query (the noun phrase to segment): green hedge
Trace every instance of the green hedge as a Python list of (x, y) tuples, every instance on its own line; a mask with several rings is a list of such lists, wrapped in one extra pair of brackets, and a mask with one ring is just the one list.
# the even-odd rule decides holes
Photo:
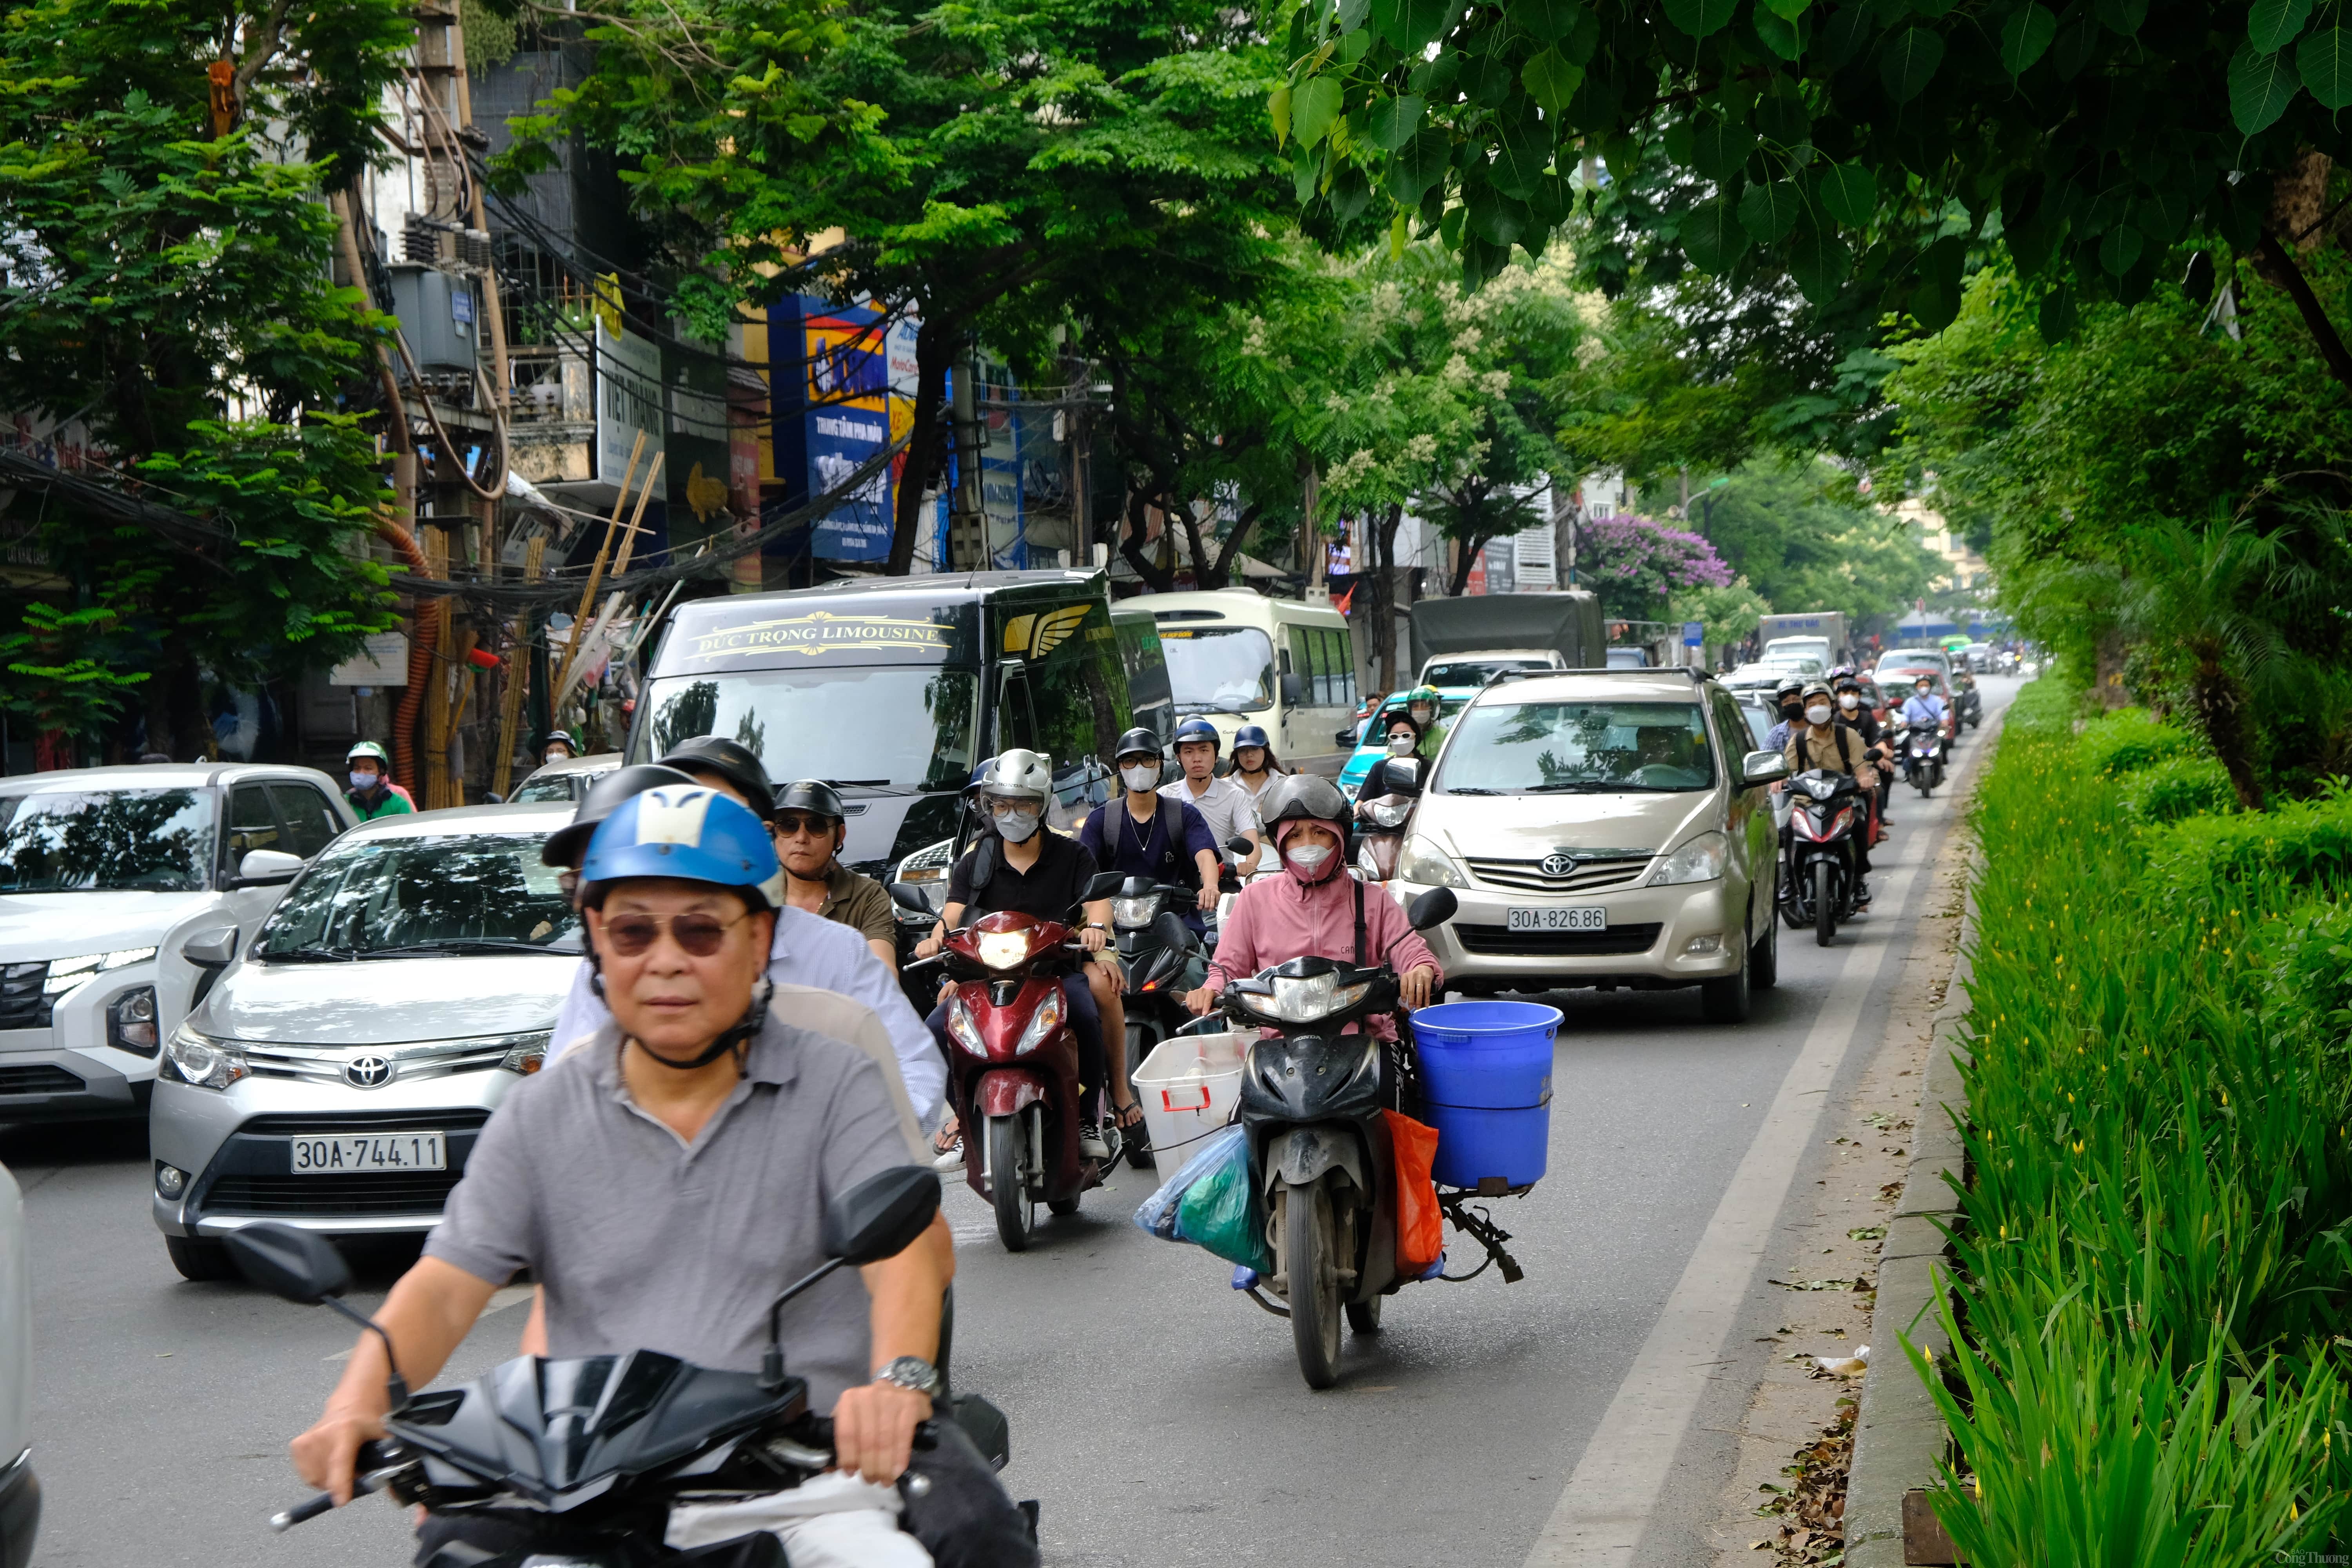
[(2199, 750), (2197, 740), (2186, 731), (2151, 719), (2143, 710), (2126, 707), (2084, 725), (2077, 751), (2086, 766), (2098, 774), (2115, 776), (2148, 767), (2166, 759), (2191, 756)]
[(2222, 814), (2234, 810), (2238, 802), (2227, 773), (2217, 761), (2208, 757), (2172, 756), (2126, 774), (2121, 782), (2117, 798), (2124, 812), (2135, 821), (2147, 826), (2161, 826), (2195, 816)]
[(2168, 910), (2194, 911), (2266, 889), (2294, 894), (2312, 889), (2337, 889), (2352, 879), (2352, 795), (2338, 783), (2318, 799), (2287, 804), (2262, 813), (2193, 817), (2146, 837), (2146, 879), (2154, 894)]
[[(2264, 1563), (2282, 1552), (2330, 1550), (2352, 1494), (2343, 1319), (2352, 1297), (2352, 1091), (2340, 1016), (2352, 1001), (2352, 925), (2317, 884), (2277, 875), (2282, 863), (2326, 863), (2336, 824), (2352, 841), (2352, 807), (2334, 802), (2257, 816), (2201, 816), (2148, 830), (2125, 806), (2130, 773), (2183, 754), (2148, 755), (2147, 721), (2053, 723), (2070, 694), (2031, 688), (2030, 723), (2005, 732), (1974, 810), (1987, 865), (1976, 892), (1979, 937), (1972, 956), (1968, 1172), (1942, 1315), (1956, 1345), (1949, 1367), (1914, 1358), (1950, 1422), (1974, 1489), (1952, 1477), (1934, 1504), (1969, 1562), (2021, 1568), (2091, 1563), (2196, 1568)], [(2127, 731), (2145, 761), (2116, 770)], [(2152, 844), (2164, 863), (2142, 872)]]

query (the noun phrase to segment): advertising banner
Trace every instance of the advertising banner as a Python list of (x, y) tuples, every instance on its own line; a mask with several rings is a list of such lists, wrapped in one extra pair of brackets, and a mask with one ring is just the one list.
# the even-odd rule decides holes
[(598, 312), (594, 326), (596, 363), (596, 415), (595, 479), (599, 484), (617, 487), (623, 482), (639, 432), (646, 437), (631, 487), (643, 483), (654, 455), (663, 451), (665, 443), (664, 391), (660, 349), (656, 344), (608, 326), (603, 312)]
[[(785, 505), (795, 508), (837, 487), (891, 442), (896, 417), (890, 331), (877, 312), (860, 307), (841, 308), (795, 296), (771, 307), (770, 328), (777, 473), (786, 485)], [(807, 536), (792, 542), (816, 558), (845, 562), (886, 561), (890, 551), (898, 465), (894, 464), (815, 521)]]

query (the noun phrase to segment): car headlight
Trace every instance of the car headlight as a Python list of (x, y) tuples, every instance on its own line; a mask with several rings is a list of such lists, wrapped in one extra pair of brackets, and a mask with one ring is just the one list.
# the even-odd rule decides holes
[(1714, 880), (1722, 878), (1727, 859), (1727, 843), (1723, 834), (1710, 830), (1698, 836), (1662, 858), (1643, 885), (1653, 887)]
[(1111, 901), (1115, 926), (1122, 930), (1139, 929), (1150, 925), (1158, 913), (1162, 895), (1155, 894), (1115, 897)]
[(153, 1057), (158, 1047), (158, 1026), (155, 990), (151, 986), (141, 986), (122, 994), (110, 1004), (107, 1012), (107, 1031), (109, 1045), (138, 1055)]
[(1064, 998), (1062, 991), (1057, 987), (1045, 996), (1016, 1043), (1014, 1052), (1016, 1056), (1026, 1054), (1038, 1047), (1060, 1026), (1064, 1015)]
[(202, 1036), (184, 1024), (165, 1042), (163, 1064), (170, 1076), (193, 1086), (223, 1090), (250, 1073), (243, 1054)]
[(1431, 840), (1416, 836), (1407, 840), (1398, 862), (1397, 876), (1404, 881), (1427, 886), (1463, 889), (1468, 886), (1466, 879), (1450, 857)]
[(1031, 932), (1024, 931), (984, 932), (979, 935), (975, 943), (978, 955), (983, 964), (992, 969), (1003, 970), (1017, 967), (1028, 958), (1032, 942)]
[(1412, 805), (1405, 802), (1388, 801), (1370, 803), (1361, 807), (1362, 814), (1372, 825), (1385, 828), (1394, 828), (1402, 826), (1411, 814)]
[(950, 998), (946, 1021), (950, 1036), (971, 1054), (985, 1058), (989, 1053), (967, 1005), (960, 994)]
[(551, 1030), (516, 1037), (509, 1050), (499, 1065), (501, 1069), (527, 1076), (541, 1071), (551, 1037)]
[(52, 961), (43, 985), (44, 994), (54, 998), (73, 991), (99, 974), (153, 958), (158, 951), (152, 945)]

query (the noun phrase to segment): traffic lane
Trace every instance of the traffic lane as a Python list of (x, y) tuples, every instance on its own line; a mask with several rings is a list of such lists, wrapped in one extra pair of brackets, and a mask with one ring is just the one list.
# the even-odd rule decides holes
[[(1195, 1249), (1156, 1241), (1128, 1222), (1152, 1180), (1130, 1170), (1017, 1258), (1001, 1251), (986, 1205), (959, 1182), (948, 1196), (959, 1244), (957, 1383), (1003, 1404), (1014, 1428), (1013, 1490), (1042, 1500), (1048, 1562), (1071, 1564), (1226, 1562), (1306, 1539), (1328, 1542), (1317, 1555), (1374, 1563), (1521, 1563), (1717, 1205), (1855, 942), (1905, 944), (1921, 901), (1916, 886), (1906, 915), (1865, 918), (1826, 951), (1783, 927), (1780, 984), (1761, 994), (1746, 1026), (1703, 1025), (1695, 992), (1562, 994), (1548, 1175), (1530, 1196), (1490, 1204), (1528, 1277), (1507, 1286), (1493, 1270), (1469, 1283), (1417, 1285), (1388, 1300), (1381, 1335), (1349, 1342), (1339, 1389), (1316, 1394), (1299, 1380), (1287, 1327), (1229, 1289), (1230, 1268)], [(1883, 1020), (1896, 968), (1882, 965), (1862, 1013)], [(1940, 797), (1905, 811), (1916, 837), (1948, 815)], [(1453, 1271), (1464, 1271), (1465, 1239), (1449, 1229)]]
[[(178, 1277), (148, 1215), (148, 1164), (142, 1124), (0, 1128), (0, 1155), (25, 1189), (35, 1338), (31, 1436), (45, 1496), (37, 1568), (118, 1568), (125, 1563), (191, 1568), (248, 1561), (273, 1568), (344, 1568), (406, 1563), (412, 1551), (404, 1513), (378, 1497), (273, 1537), (267, 1518), (308, 1495), (290, 1468), (286, 1444), (316, 1417), (354, 1340), (354, 1329), (331, 1310), (292, 1306), (241, 1283), (192, 1284)], [(453, 1359), (444, 1383), (474, 1376), (513, 1353), (527, 1315), (515, 1291), (480, 1323)], [(354, 1249), (354, 1307), (371, 1313), (415, 1250), (397, 1244)]]

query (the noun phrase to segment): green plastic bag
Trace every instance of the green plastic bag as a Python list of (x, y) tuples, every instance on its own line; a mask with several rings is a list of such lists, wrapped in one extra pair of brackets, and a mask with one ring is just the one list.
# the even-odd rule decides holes
[(1236, 1125), (1214, 1136), (1187, 1167), (1205, 1161), (1213, 1163), (1186, 1188), (1177, 1205), (1175, 1239), (1194, 1244), (1226, 1260), (1270, 1274), (1275, 1264), (1265, 1240), (1269, 1217), (1255, 1175), (1248, 1139), (1243, 1129)]

